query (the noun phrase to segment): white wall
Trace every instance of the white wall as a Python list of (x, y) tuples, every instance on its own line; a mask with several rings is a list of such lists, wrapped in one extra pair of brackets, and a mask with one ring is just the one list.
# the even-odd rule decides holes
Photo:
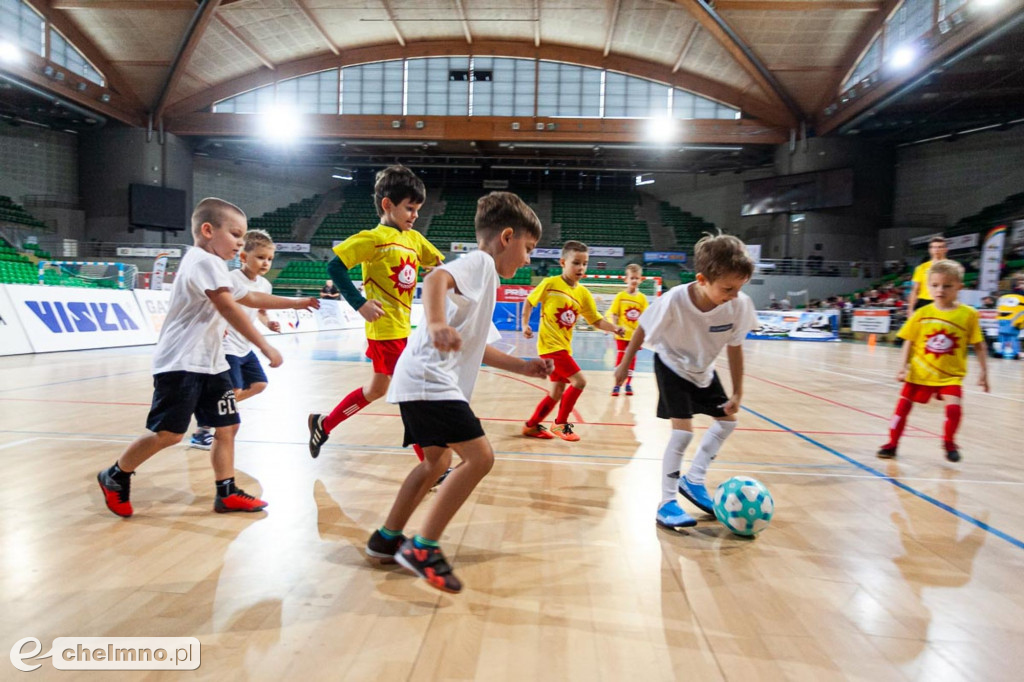
[(701, 174), (656, 174), (656, 183), (645, 188), (649, 194), (713, 223), (724, 232), (741, 236), (750, 226), (769, 225), (769, 217), (744, 218), (740, 216), (743, 193), (743, 181), (775, 175), (771, 169), (755, 171), (749, 171), (741, 174), (725, 173), (715, 175)]
[(22, 203), (24, 195), (40, 194), (55, 195), (59, 200), (76, 201), (79, 194), (78, 165), (78, 135), (57, 132), (26, 125), (14, 126), (0, 122), (0, 194), (10, 196), (18, 203)]
[(258, 164), (236, 164), (232, 162), (196, 157), (194, 161), (193, 192), (196, 201), (209, 196), (218, 197), (239, 205), (251, 218), (319, 193), (323, 194), (339, 182), (331, 178), (331, 168), (304, 166), (274, 166)]

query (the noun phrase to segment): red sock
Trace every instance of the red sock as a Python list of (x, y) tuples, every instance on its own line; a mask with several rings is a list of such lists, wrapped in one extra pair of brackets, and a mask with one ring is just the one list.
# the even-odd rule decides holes
[(418, 444), (413, 444), (412, 446), (416, 455), (421, 463), (425, 458), (423, 450)]
[(324, 420), (324, 429), (328, 434), (342, 422), (369, 404), (369, 402), (364, 397), (362, 388), (357, 388), (343, 399)]
[(559, 407), (558, 414), (555, 423), (560, 424), (566, 423), (573, 408), (582, 391), (570, 385), (566, 389), (563, 394)]
[(945, 408), (946, 419), (944, 426), (944, 438), (946, 446), (955, 446), (955, 435), (958, 429), (962, 414), (962, 409), (960, 405), (956, 404), (948, 404)]
[(543, 421), (552, 410), (557, 403), (548, 395), (546, 395), (537, 406), (533, 415), (527, 422), (527, 426), (533, 427)]
[(890, 424), (890, 436), (888, 445), (892, 447), (896, 447), (903, 432), (906, 425), (907, 419), (913, 404), (911, 400), (905, 397), (901, 397), (898, 402)]

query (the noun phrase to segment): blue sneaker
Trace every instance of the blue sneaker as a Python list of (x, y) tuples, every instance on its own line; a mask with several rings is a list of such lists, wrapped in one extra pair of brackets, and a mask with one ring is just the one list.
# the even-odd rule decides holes
[(679, 493), (704, 512), (709, 514), (713, 514), (713, 501), (704, 485), (692, 483), (684, 476), (680, 476), (678, 486)]
[(689, 527), (696, 526), (698, 521), (681, 509), (679, 505), (674, 499), (661, 505), (658, 510), (656, 519), (658, 525), (668, 528)]
[(214, 439), (212, 431), (197, 430), (192, 436), (189, 443), (189, 447), (205, 450), (211, 450)]

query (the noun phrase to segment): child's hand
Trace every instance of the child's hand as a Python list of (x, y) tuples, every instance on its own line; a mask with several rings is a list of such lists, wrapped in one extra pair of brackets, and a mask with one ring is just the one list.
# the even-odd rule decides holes
[(294, 308), (297, 310), (314, 310), (320, 308), (320, 302), (318, 298), (314, 297), (308, 297), (295, 300)]
[(268, 363), (271, 368), (275, 368), (279, 366), (283, 363), (283, 357), (277, 349), (269, 345), (264, 349), (262, 349), (264, 354), (268, 360)]
[(458, 351), (461, 347), (461, 337), (455, 329), (444, 323), (428, 326), (428, 332), (434, 347), (443, 352), (448, 351)]
[(625, 327), (621, 326), (616, 326), (613, 332), (616, 336), (620, 337), (624, 337), (626, 333)]
[(904, 382), (906, 379), (907, 371), (905, 367), (899, 370), (896, 376), (897, 382)]
[(370, 299), (356, 311), (368, 322), (374, 322), (385, 314), (381, 302), (373, 299)]
[(272, 320), (268, 322), (267, 326), (271, 331), (280, 333), (281, 327), (280, 322)]
[(984, 392), (988, 393), (990, 390), (989, 384), (987, 378), (987, 372), (982, 372), (979, 377), (978, 385), (982, 387)]
[(554, 361), (549, 358), (531, 358), (526, 363), (522, 372), (526, 376), (541, 378), (545, 378), (553, 372), (554, 368)]
[(721, 406), (726, 415), (730, 416), (736, 414), (739, 410), (741, 399), (739, 396), (733, 395), (726, 403)]
[(533, 337), (533, 331), (529, 325), (525, 325), (522, 330), (524, 338), (529, 339)]
[(624, 362), (615, 367), (614, 375), (615, 385), (620, 386), (626, 383), (628, 372), (628, 364)]

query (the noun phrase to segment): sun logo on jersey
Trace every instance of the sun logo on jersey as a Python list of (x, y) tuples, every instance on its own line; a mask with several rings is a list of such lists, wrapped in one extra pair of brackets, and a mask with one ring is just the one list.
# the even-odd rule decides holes
[(410, 293), (415, 289), (417, 278), (417, 262), (412, 258), (406, 259), (404, 257), (398, 265), (390, 268), (392, 274), (388, 276), (394, 283), (400, 294)]
[(630, 307), (625, 310), (624, 315), (625, 319), (632, 323), (634, 323), (638, 321), (642, 313), (640, 309), (636, 307)]
[(571, 305), (567, 304), (555, 311), (555, 320), (558, 325), (564, 329), (571, 329), (575, 326), (577, 319), (577, 312)]
[(946, 330), (941, 329), (926, 335), (925, 344), (925, 353), (929, 353), (933, 355), (937, 358), (944, 355), (952, 355), (959, 347), (959, 341), (957, 336), (948, 333)]

